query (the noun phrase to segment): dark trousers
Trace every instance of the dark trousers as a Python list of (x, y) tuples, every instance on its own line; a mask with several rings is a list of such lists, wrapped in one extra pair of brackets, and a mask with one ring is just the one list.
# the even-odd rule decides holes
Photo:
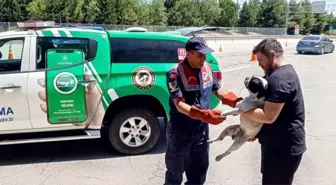
[(165, 177), (165, 181), (164, 185), (180, 185), (183, 180), (183, 173), (186, 172), (187, 181), (185, 184), (199, 185), (203, 185), (205, 182), (209, 164), (209, 144), (207, 143), (208, 137), (208, 130), (199, 131), (195, 133), (191, 134), (180, 132), (171, 131), (167, 127), (167, 147), (165, 157), (166, 169)]
[(301, 162), (302, 156), (304, 154), (294, 155), (287, 155), (276, 150), (272, 148), (265, 146), (262, 145), (261, 148), (262, 148), (261, 153), (262, 153), (261, 172), (263, 174), (262, 179), (262, 185), (292, 185), (294, 176)]

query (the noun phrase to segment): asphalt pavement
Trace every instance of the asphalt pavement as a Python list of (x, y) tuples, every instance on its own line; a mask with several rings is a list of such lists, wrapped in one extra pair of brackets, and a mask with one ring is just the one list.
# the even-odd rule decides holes
[[(135, 156), (122, 156), (108, 149), (105, 144), (98, 140), (87, 140), (5, 146), (0, 147), (0, 185), (7, 185), (106, 185), (156, 185), (163, 184), (165, 169), (164, 157), (165, 139), (161, 138), (159, 145), (148, 154)], [(308, 149), (303, 158), (294, 181), (294, 185), (326, 185), (335, 184), (336, 179), (333, 175), (334, 166), (336, 166), (336, 126), (332, 117), (334, 113), (336, 101), (333, 94), (336, 89), (336, 71), (335, 54), (315, 55), (300, 55), (296, 54), (294, 45), (284, 46), (286, 60), (294, 66), (300, 77), (304, 95), (306, 108), (306, 125)], [(233, 143), (229, 137), (223, 141), (212, 144), (210, 151), (210, 164), (206, 185), (254, 185), (261, 184), (260, 163), (260, 146), (257, 141), (245, 144), (242, 148), (228, 156), (219, 162), (215, 162), (215, 157), (226, 150)], [(243, 81), (246, 76), (263, 73), (256, 62), (250, 62), (251, 54), (249, 45), (235, 45), (232, 49), (216, 53), (223, 73), (223, 86), (243, 96), (248, 94), (243, 85)], [(216, 137), (223, 129), (229, 125), (238, 123), (238, 117), (231, 117), (222, 124), (217, 126), (211, 126), (210, 137)], [(228, 107), (221, 106), (223, 110)]]

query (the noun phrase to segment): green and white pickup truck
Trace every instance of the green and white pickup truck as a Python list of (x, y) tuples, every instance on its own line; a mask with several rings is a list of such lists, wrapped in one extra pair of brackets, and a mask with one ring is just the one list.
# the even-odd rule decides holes
[[(129, 155), (143, 153), (151, 150), (158, 142), (160, 135), (160, 128), (159, 118), (163, 118), (165, 124), (169, 118), (169, 107), (168, 103), (169, 93), (166, 87), (166, 72), (184, 58), (184, 44), (189, 38), (180, 34), (168, 32), (146, 32), (110, 31), (76, 27), (42, 27), (48, 23), (42, 22), (17, 24), (21, 27), (19, 30), (0, 32), (0, 145), (72, 140), (100, 138), (107, 138), (112, 147), (121, 153)], [(212, 55), (208, 55), (207, 60), (213, 68), (215, 77), (221, 80), (221, 74), (216, 58)], [(212, 107), (218, 106), (219, 100), (213, 97), (211, 103)]]

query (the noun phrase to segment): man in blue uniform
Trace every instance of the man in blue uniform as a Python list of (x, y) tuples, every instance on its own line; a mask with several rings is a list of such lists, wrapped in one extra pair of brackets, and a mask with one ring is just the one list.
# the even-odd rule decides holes
[(301, 162), (301, 158), (306, 150), (305, 131), (305, 112), (304, 101), (299, 78), (295, 70), (291, 64), (287, 64), (283, 56), (284, 51), (280, 43), (275, 39), (270, 38), (262, 40), (254, 49), (253, 53), (257, 55), (257, 59), (261, 68), (265, 71), (268, 82), (268, 87), (265, 96), (265, 104), (263, 108), (259, 108), (240, 115), (250, 119), (259, 122), (265, 123), (257, 136), (261, 147), (262, 160), (261, 164), (262, 182), (263, 185), (291, 185), (295, 174)]
[(209, 146), (207, 142), (209, 134), (209, 129), (208, 124), (218, 125), (225, 120), (225, 116), (221, 116), (220, 110), (210, 110), (210, 99), (212, 92), (225, 104), (234, 107), (238, 101), (243, 100), (232, 93), (220, 88), (220, 83), (214, 78), (211, 67), (205, 60), (207, 54), (214, 51), (205, 45), (200, 38), (194, 37), (189, 40), (185, 46), (187, 57), (175, 67), (167, 73), (167, 86), (170, 93), (169, 103), (170, 105), (170, 120), (167, 127), (167, 146), (165, 160), (167, 170), (165, 176), (165, 185), (178, 185), (182, 183), (183, 179), (183, 173), (186, 172), (187, 181), (186, 184), (201, 185), (206, 181), (206, 176), (209, 164)]

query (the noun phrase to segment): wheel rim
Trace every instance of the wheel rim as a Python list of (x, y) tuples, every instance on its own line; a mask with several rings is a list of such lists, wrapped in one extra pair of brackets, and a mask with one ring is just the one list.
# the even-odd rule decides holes
[(138, 147), (144, 145), (148, 140), (151, 134), (151, 129), (149, 125), (148, 121), (143, 118), (139, 117), (132, 117), (123, 122), (123, 123), (120, 128), (119, 133), (121, 139), (124, 144), (130, 147)]

